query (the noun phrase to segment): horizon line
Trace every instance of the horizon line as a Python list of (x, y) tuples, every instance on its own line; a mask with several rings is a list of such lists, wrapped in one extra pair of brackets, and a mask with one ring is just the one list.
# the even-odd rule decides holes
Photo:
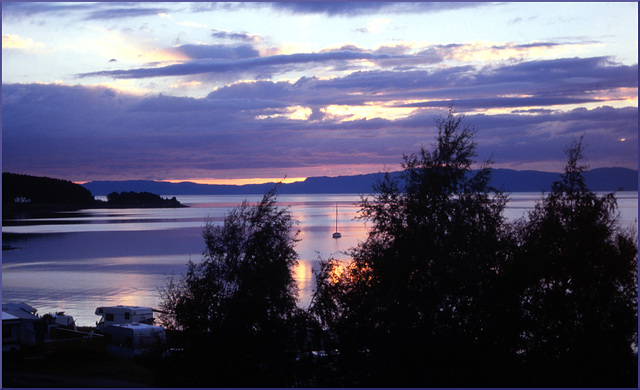
[(297, 182), (305, 181), (308, 177), (302, 177), (290, 178), (284, 177), (286, 178), (251, 178), (229, 179), (171, 179), (159, 180), (159, 182), (176, 183), (191, 183), (211, 185), (242, 185), (255, 184), (276, 183), (280, 182), (286, 184)]
[[(161, 183), (171, 183), (175, 184), (180, 183), (190, 183), (210, 185), (237, 185), (239, 186), (253, 184), (281, 183), (286, 184), (305, 181), (308, 177), (300, 177), (296, 178), (260, 178), (238, 179), (177, 179), (149, 180)], [(92, 182), (93, 180), (88, 181), (73, 181), (74, 184), (84, 185), (84, 184)], [(128, 181), (126, 180), (114, 180), (117, 181)]]
[[(249, 178), (227, 179), (165, 179), (161, 180), (145, 179), (106, 180), (85, 180), (71, 181), (75, 184), (83, 185), (95, 181), (131, 181), (144, 180), (153, 181), (161, 183), (191, 183), (209, 185), (236, 185), (240, 186), (254, 184), (279, 183), (288, 184), (298, 182), (302, 182), (313, 176), (308, 177), (282, 178)], [(490, 170), (510, 170), (520, 172), (530, 171), (548, 173), (562, 173), (562, 171), (552, 171), (540, 169), (521, 169), (498, 167), (491, 167)], [(632, 168), (621, 166), (605, 166), (601, 167), (589, 167), (584, 171), (587, 172), (598, 169), (603, 169), (620, 168), (634, 170), (638, 170), (636, 167)], [(348, 176), (359, 176), (368, 174), (357, 174), (355, 175), (345, 175)], [(376, 173), (383, 173), (386, 171), (380, 171)], [(341, 177), (342, 175), (328, 177)], [(397, 171), (388, 171), (392, 173)], [(477, 170), (478, 168), (472, 169)]]

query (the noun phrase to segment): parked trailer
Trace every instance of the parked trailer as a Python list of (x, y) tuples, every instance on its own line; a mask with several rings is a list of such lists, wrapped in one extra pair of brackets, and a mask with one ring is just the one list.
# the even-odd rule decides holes
[(77, 329), (75, 321), (71, 315), (66, 315), (62, 310), (61, 312), (51, 313), (45, 314), (42, 319), (46, 327), (46, 332), (51, 333), (52, 329), (59, 328), (67, 329), (76, 331)]
[(20, 318), (9, 313), (2, 311), (2, 352), (15, 352), (20, 351), (21, 345), (21, 320)]
[(141, 356), (161, 350), (166, 343), (166, 336), (163, 327), (146, 324), (131, 323), (129, 324), (119, 324), (106, 326), (104, 330), (108, 352), (113, 355), (122, 356), (131, 358)]
[(94, 313), (102, 317), (96, 324), (99, 331), (104, 332), (105, 328), (111, 325), (135, 323), (153, 325), (154, 321), (153, 314), (153, 309), (149, 307), (130, 306), (118, 305), (119, 306), (98, 307)]

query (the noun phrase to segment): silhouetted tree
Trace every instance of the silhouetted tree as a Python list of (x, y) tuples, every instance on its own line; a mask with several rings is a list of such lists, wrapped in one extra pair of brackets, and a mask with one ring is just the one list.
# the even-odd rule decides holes
[(297, 254), (294, 249), (297, 232), (293, 231), (294, 223), (288, 210), (276, 207), (275, 189), (266, 193), (258, 204), (252, 206), (246, 202), (231, 211), (220, 226), (208, 220), (202, 233), (207, 248), (200, 263), (189, 262), (187, 272), (181, 280), (171, 280), (162, 292), (163, 300), (162, 309), (169, 314), (162, 315), (165, 326), (181, 330), (186, 339), (186, 347), (181, 386), (290, 386), (295, 384), (294, 363), (299, 351), (298, 342), (303, 337), (305, 318), (296, 304), (297, 286), (292, 275), (292, 267), (297, 264)]
[(554, 386), (637, 387), (637, 355), (632, 352), (632, 345), (637, 345), (637, 246), (636, 231), (622, 228), (617, 221), (617, 206), (614, 194), (599, 196), (587, 189), (582, 172), (587, 168), (578, 164), (583, 156), (582, 139), (572, 143), (566, 150), (568, 161), (560, 181), (555, 182), (551, 192), (542, 199), (520, 224), (518, 259), (508, 273), (514, 284), (518, 286), (521, 303), (521, 321), (517, 326), (521, 333), (519, 352), (526, 360), (526, 375), (521, 378), (525, 386)]
[[(486, 358), (499, 356), (504, 335), (500, 333), (504, 310), (498, 297), (499, 271), (507, 258), (510, 240), (502, 215), (507, 199), (505, 194), (489, 186), (490, 175), (489, 160), (473, 175), (471, 168), (475, 154), (474, 128), (462, 125), (462, 116), (456, 116), (450, 107), (448, 115), (437, 120), (438, 135), (432, 151), (421, 148), (419, 153), (405, 156), (401, 180), (393, 180), (390, 175), (376, 185), (373, 199), (363, 198), (360, 204), (362, 218), (372, 223), (367, 240), (351, 251), (352, 261), (346, 265), (336, 261), (323, 262), (316, 276), (317, 284), (311, 309), (330, 333), (325, 345), (339, 350), (337, 381), (342, 385), (387, 386), (421, 386), (482, 385), (493, 376)], [(494, 360), (495, 370), (501, 370), (500, 364)]]

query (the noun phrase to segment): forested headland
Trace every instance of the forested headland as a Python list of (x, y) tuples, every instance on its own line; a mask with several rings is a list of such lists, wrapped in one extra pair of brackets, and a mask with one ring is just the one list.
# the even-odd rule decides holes
[(45, 177), (40, 177), (28, 175), (3, 172), (2, 177), (2, 191), (3, 207), (9, 207), (13, 204), (46, 204), (69, 205), (91, 205), (95, 203), (94, 197), (90, 191), (79, 185), (67, 180)]
[(174, 197), (169, 200), (158, 195), (146, 192), (113, 192), (107, 196), (107, 201), (96, 200), (93, 194), (87, 189), (80, 185), (67, 180), (3, 172), (2, 177), (2, 199), (3, 217), (9, 217), (14, 213), (30, 212), (41, 213), (75, 210), (86, 208), (131, 208), (135, 207), (164, 208), (185, 207)]
[(617, 225), (616, 194), (598, 195), (585, 185), (582, 139), (566, 147), (567, 162), (564, 172), (526, 217), (511, 223), (502, 216), (509, 194), (491, 186), (491, 160), (472, 171), (476, 156), (475, 130), (451, 111), (437, 122), (439, 133), (432, 146), (404, 156), (401, 178), (388, 175), (376, 183), (374, 195), (360, 199), (360, 215), (370, 229), (367, 239), (349, 252), (351, 261), (324, 259), (315, 275), (316, 287), (309, 309), (296, 306), (297, 287), (292, 273), (298, 259), (294, 248), (298, 238), (296, 224), (287, 208), (276, 207), (277, 188), (267, 192), (257, 205), (244, 204), (230, 212), (221, 225), (206, 222), (202, 234), (207, 248), (200, 262), (189, 261), (186, 274), (169, 278), (161, 293), (162, 324), (170, 331), (172, 346), (180, 349), (157, 363), (158, 381), (167, 386), (192, 387), (637, 387), (637, 231)]

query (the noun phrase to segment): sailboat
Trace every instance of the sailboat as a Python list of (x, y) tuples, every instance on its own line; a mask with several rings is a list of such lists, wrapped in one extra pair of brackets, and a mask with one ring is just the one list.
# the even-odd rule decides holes
[(338, 223), (337, 225), (338, 217), (338, 205), (336, 202), (336, 214), (335, 231), (332, 236), (332, 238), (336, 239), (341, 238), (341, 234), (342, 233), (338, 232)]

